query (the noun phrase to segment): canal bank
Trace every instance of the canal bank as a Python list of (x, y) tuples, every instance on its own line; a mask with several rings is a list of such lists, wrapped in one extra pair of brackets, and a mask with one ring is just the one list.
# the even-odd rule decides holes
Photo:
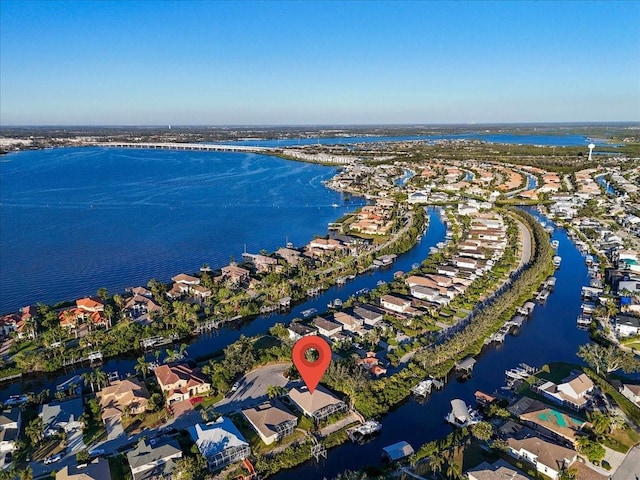
[[(581, 287), (588, 279), (584, 258), (562, 229), (556, 228), (552, 238), (559, 241), (558, 253), (563, 257), (562, 267), (556, 271), (557, 283), (555, 291), (545, 303), (537, 306), (532, 316), (516, 336), (509, 336), (503, 344), (485, 347), (479, 356), (472, 377), (462, 383), (451, 376), (443, 391), (434, 393), (423, 402), (408, 398), (381, 419), (383, 426), (382, 433), (365, 445), (345, 444), (328, 451), (328, 458), (319, 462), (309, 461), (298, 467), (270, 477), (279, 480), (292, 480), (302, 478), (310, 480), (330, 478), (347, 469), (355, 470), (382, 463), (381, 454), (383, 447), (403, 440), (408, 442), (416, 449), (427, 442), (444, 436), (452, 430), (444, 421), (444, 417), (450, 410), (450, 400), (460, 398), (470, 405), (474, 404), (474, 391), (492, 392), (504, 385), (505, 378), (504, 371), (523, 362), (537, 367), (552, 361), (580, 362), (576, 354), (579, 345), (589, 342), (588, 332), (577, 329), (575, 319), (580, 311), (580, 297)], [(524, 209), (538, 218), (542, 217), (533, 209)], [(546, 224), (552, 223), (545, 219)]]

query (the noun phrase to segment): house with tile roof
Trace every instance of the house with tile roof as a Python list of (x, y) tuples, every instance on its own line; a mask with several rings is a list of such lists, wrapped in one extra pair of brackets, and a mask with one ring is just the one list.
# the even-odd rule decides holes
[(196, 368), (193, 369), (184, 364), (173, 364), (171, 365), (161, 365), (154, 369), (154, 372), (161, 388), (166, 397), (167, 405), (199, 396), (208, 394), (210, 390), (211, 385), (208, 379)]
[(101, 390), (96, 394), (101, 410), (101, 414), (102, 420), (106, 423), (111, 418), (121, 416), (127, 407), (128, 407), (131, 414), (135, 415), (145, 412), (147, 407), (150, 396), (145, 383), (135, 378), (131, 377), (123, 380), (111, 382), (111, 385)]

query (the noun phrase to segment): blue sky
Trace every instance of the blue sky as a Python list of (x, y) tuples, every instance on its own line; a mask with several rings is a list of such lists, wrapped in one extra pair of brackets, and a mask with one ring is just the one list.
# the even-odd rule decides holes
[(640, 1), (499, 2), (333, 2), (81, 1), (61, 2), (0, 0), (0, 125), (134, 125), (325, 124), (640, 121)]

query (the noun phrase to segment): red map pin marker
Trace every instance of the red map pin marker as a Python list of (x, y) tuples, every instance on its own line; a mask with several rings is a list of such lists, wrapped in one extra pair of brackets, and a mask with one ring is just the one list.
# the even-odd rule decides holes
[[(329, 365), (331, 361), (331, 350), (329, 344), (324, 340), (317, 336), (306, 336), (297, 341), (293, 347), (292, 354), (292, 359), (306, 385), (311, 393), (313, 393)], [(311, 349), (315, 349), (320, 357), (315, 361), (308, 361), (305, 354)]]

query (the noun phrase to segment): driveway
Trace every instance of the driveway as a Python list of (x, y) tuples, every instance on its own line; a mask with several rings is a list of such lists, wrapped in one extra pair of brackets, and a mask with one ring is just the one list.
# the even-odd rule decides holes
[(638, 480), (640, 477), (640, 445), (636, 445), (629, 451), (619, 467), (612, 476), (612, 480)]
[(124, 435), (124, 432), (120, 416), (115, 416), (108, 419), (105, 426), (107, 431), (107, 439), (112, 440)]
[(288, 379), (284, 378), (283, 374), (291, 365), (291, 363), (282, 363), (258, 368), (250, 372), (239, 381), (240, 386), (236, 392), (220, 401), (215, 406), (215, 411), (222, 414), (225, 414), (243, 409), (263, 402), (268, 400), (267, 389), (268, 385), (276, 385), (286, 388), (289, 383)]

